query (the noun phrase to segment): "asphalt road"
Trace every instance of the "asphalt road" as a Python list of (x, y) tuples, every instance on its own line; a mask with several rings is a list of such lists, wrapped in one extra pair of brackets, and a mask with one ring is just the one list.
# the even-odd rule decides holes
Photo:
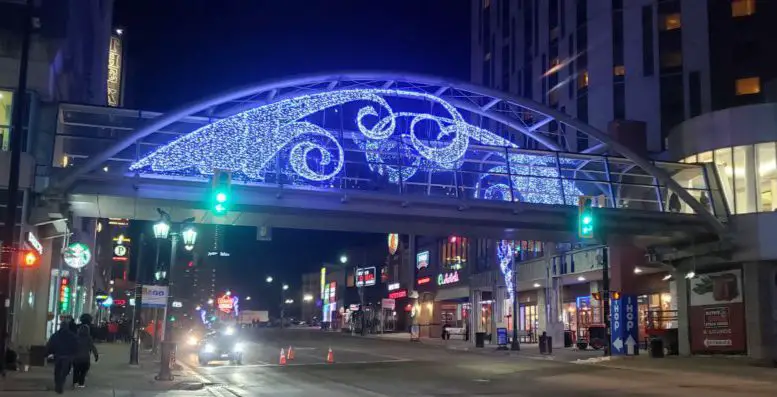
[[(246, 338), (247, 350), (241, 367), (218, 362), (204, 367), (198, 367), (194, 353), (179, 352), (179, 360), (196, 372), (212, 395), (233, 397), (264, 396), (551, 396), (599, 397), (702, 395), (706, 397), (752, 396), (773, 396), (777, 386), (777, 369), (771, 381), (719, 374), (684, 373), (680, 370), (664, 371), (621, 369), (541, 359), (527, 355), (521, 357), (448, 350), (437, 346), (427, 346), (405, 342), (377, 340), (311, 330), (266, 330)], [(283, 366), (279, 365), (280, 350), (290, 346), (295, 350), (295, 358)], [(335, 364), (326, 363), (327, 350), (332, 347)]]

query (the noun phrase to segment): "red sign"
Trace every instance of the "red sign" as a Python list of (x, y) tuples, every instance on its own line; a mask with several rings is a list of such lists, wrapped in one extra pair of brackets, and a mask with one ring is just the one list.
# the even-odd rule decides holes
[(117, 300), (113, 300), (113, 305), (122, 306), (126, 305), (127, 301), (124, 299), (115, 299)]
[(417, 284), (419, 285), (423, 285), (431, 282), (431, 278), (429, 277), (422, 277), (417, 280)]
[(398, 299), (407, 297), (408, 294), (406, 289), (401, 289), (396, 291), (395, 291), (388, 294), (388, 298), (391, 299)]
[(693, 353), (741, 353), (746, 351), (746, 337), (744, 307), (742, 296), (741, 270), (736, 269), (727, 271), (699, 275), (691, 280), (690, 309), (690, 315), (691, 349)]
[(230, 296), (224, 295), (217, 300), (217, 305), (218, 309), (225, 313), (230, 314), (232, 311), (234, 307), (234, 299)]

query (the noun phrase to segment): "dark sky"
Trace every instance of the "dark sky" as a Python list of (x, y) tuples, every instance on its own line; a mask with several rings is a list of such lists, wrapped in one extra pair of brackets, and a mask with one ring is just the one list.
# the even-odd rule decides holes
[[(115, 11), (116, 26), (124, 28), (128, 68), (126, 81), (125, 106), (129, 108), (163, 111), (233, 87), (296, 74), (344, 70), (394, 70), (437, 75), (469, 80), (469, 0), (117, 0)], [(309, 231), (273, 230), (273, 242), (253, 242), (254, 231), (236, 230), (230, 234), (232, 256), (222, 280), (241, 294), (264, 295), (268, 293), (263, 281), (268, 273), (299, 286), (302, 272), (317, 270), (322, 262), (334, 260), (347, 248), (386, 240), (385, 236)], [(266, 303), (267, 299), (257, 298), (255, 304)]]
[(393, 70), (431, 74), (469, 80), (470, 0), (117, 0), (115, 11), (116, 26), (125, 27), (128, 65), (126, 107), (150, 110), (163, 110), (237, 86), (296, 74), (342, 70)]

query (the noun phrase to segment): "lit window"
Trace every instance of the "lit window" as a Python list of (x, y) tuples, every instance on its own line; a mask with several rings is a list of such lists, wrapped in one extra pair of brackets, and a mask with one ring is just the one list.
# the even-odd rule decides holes
[(760, 93), (760, 77), (749, 77), (747, 78), (736, 79), (736, 95), (747, 95), (756, 94)]
[(681, 17), (680, 13), (675, 13), (673, 14), (663, 15), (659, 17), (661, 22), (660, 26), (661, 30), (668, 31), (677, 29), (681, 28)]
[(4, 91), (0, 90), (0, 151), (5, 151), (9, 150), (9, 133), (10, 129), (13, 98), (13, 93), (9, 91)]
[(483, 0), (483, 8), (488, 8), (490, 6), (491, 2), (490, 0)]
[(588, 71), (582, 71), (578, 74), (577, 78), (577, 82), (578, 88), (584, 88), (588, 86), (589, 84), (589, 76)]
[(623, 65), (619, 65), (614, 67), (614, 75), (617, 76), (624, 76), (625, 74), (625, 68)]
[(755, 0), (732, 0), (731, 7), (732, 17), (742, 17), (752, 15), (755, 13), (756, 4)]
[(681, 51), (673, 51), (671, 52), (663, 52), (659, 54), (660, 62), (661, 69), (682, 67), (683, 60)]

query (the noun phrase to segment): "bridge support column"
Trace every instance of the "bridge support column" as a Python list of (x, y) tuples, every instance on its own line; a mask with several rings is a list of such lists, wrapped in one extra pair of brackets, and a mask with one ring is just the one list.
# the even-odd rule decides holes
[(634, 245), (631, 241), (624, 239), (612, 239), (608, 241), (610, 280), (610, 291), (618, 291), (624, 294), (631, 294), (636, 292), (636, 284), (635, 268), (645, 265), (646, 261), (645, 250)]
[[(608, 240), (609, 287), (606, 282), (602, 282), (602, 289), (609, 289), (609, 292), (618, 291), (621, 295), (620, 301), (605, 301), (605, 299), (610, 299), (610, 294), (602, 295), (602, 306), (606, 302), (610, 302), (609, 314), (613, 320), (620, 319), (609, 323), (609, 332), (615, 342), (609, 345), (611, 354), (624, 355), (638, 354), (639, 344), (639, 306), (637, 300), (637, 294), (635, 268), (644, 266), (646, 262), (645, 249), (636, 246), (630, 239), (615, 238)], [(602, 321), (608, 322), (608, 310), (602, 310)], [(606, 343), (610, 343), (609, 339)]]

